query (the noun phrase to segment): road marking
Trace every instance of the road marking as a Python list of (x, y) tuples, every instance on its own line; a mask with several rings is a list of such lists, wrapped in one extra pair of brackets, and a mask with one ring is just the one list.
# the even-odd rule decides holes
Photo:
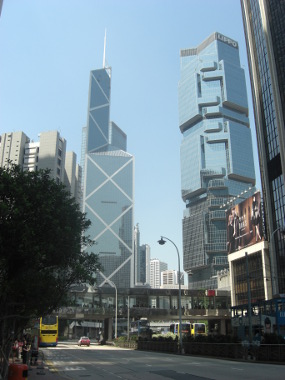
[(82, 370), (86, 370), (86, 368), (77, 366), (76, 367), (72, 367), (66, 366), (68, 367), (64, 367), (64, 371), (71, 371)]

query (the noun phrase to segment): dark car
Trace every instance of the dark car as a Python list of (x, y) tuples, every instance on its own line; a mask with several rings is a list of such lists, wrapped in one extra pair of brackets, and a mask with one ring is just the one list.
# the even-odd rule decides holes
[(85, 345), (90, 346), (90, 339), (87, 337), (84, 336), (80, 338), (78, 342), (78, 346)]

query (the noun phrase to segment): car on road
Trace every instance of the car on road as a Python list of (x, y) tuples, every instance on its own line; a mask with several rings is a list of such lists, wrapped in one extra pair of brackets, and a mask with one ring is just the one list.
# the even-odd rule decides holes
[(90, 339), (88, 337), (82, 336), (78, 341), (78, 346), (84, 345), (89, 346), (90, 346)]

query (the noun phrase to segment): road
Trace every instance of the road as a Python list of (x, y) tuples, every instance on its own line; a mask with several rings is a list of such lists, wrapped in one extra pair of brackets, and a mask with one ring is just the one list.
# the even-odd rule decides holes
[(242, 362), (201, 357), (151, 352), (117, 348), (112, 346), (104, 346), (93, 344), (89, 347), (78, 347), (75, 343), (61, 343), (55, 348), (42, 348), (46, 363), (49, 367), (58, 372), (59, 376), (72, 380), (82, 380), (83, 377), (95, 380), (99, 379), (118, 380), (136, 380), (140, 379), (155, 380), (171, 379), (176, 380), (211, 380), (215, 379), (224, 380), (248, 380), (252, 379), (265, 380), (271, 379), (278, 380), (285, 380), (285, 365), (269, 364), (250, 362)]

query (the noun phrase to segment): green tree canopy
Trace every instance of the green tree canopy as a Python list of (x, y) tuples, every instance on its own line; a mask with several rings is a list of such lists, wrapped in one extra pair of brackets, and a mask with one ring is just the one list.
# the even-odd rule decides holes
[(49, 170), (44, 170), (33, 172), (23, 171), (21, 167), (10, 163), (8, 167), (0, 168), (0, 326), (3, 334), (3, 321), (9, 321), (21, 325), (31, 317), (41, 316), (59, 307), (71, 284), (87, 282), (93, 285), (94, 281), (94, 273), (100, 266), (97, 255), (85, 252), (84, 248), (93, 243), (86, 234), (90, 223), (63, 184), (57, 184), (55, 180), (51, 179)]

